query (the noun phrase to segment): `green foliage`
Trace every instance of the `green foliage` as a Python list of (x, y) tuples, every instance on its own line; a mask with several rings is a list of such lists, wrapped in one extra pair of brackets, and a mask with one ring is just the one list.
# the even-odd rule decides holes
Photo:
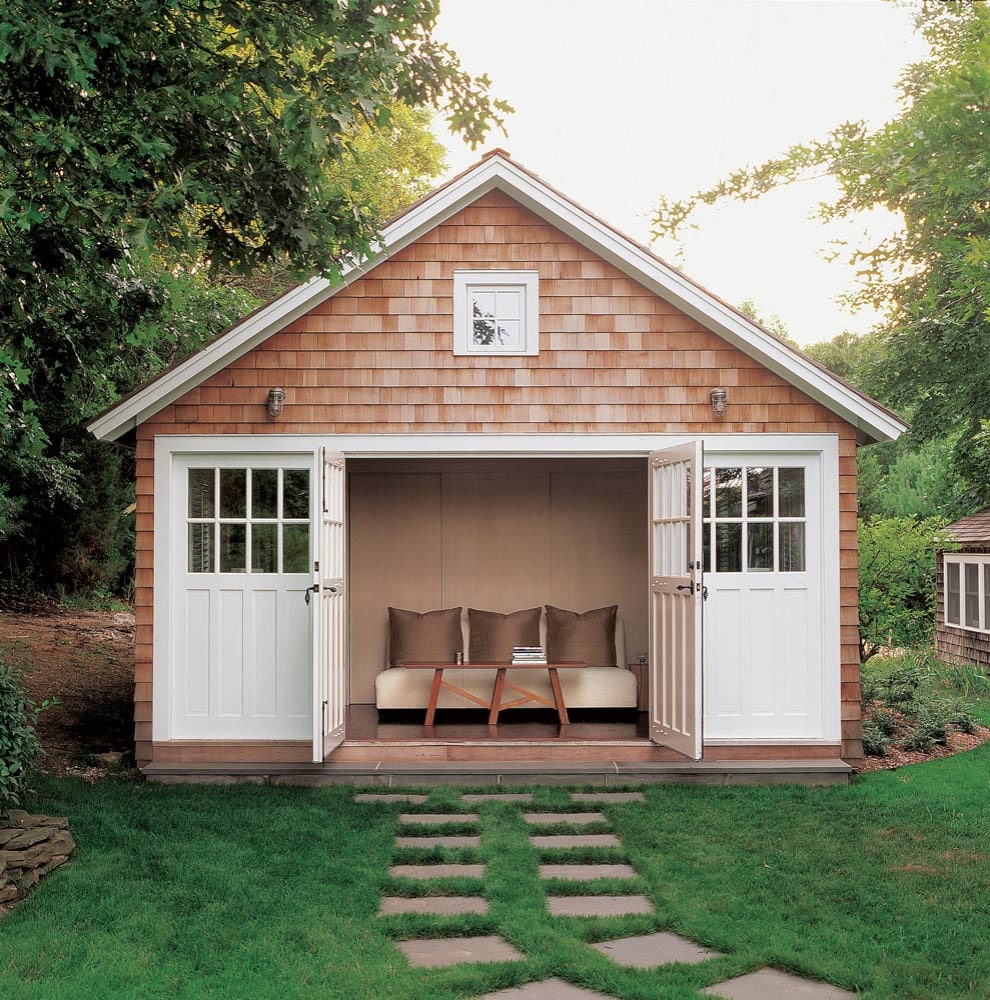
[(889, 735), (877, 724), (875, 720), (867, 720), (863, 722), (862, 729), (863, 751), (868, 756), (885, 757), (890, 745)]
[(245, 276), (264, 271), (261, 294), (282, 288), (300, 274), (336, 275), (344, 264), (374, 254), (380, 217), (400, 204), (409, 177), (440, 168), (439, 146), (425, 127), (430, 107), (443, 111), (451, 128), (474, 145), (510, 110), (489, 95), (489, 80), (467, 74), (452, 51), (432, 37), (438, 8), (432, 0), (376, 3), (297, 0), (291, 4), (229, 0), (179, 0), (165, 5), (149, 0), (9, 0), (0, 25), (0, 370), (0, 554), (4, 585), (116, 586), (126, 548), (129, 460), (89, 441), (80, 426), (140, 383), (203, 343), (258, 302)]
[(19, 675), (0, 658), (0, 815), (19, 805), (27, 789), (27, 782), (32, 764), (42, 749), (35, 732), (35, 721), (39, 711), (28, 701), (23, 692)]
[(954, 548), (955, 544), (944, 532), (944, 521), (935, 517), (916, 522), (913, 518), (895, 518), (877, 518), (859, 523), (859, 597), (861, 658), (866, 661), (883, 647), (919, 647), (930, 644), (934, 632), (936, 600), (935, 579), (935, 552)]
[(954, 444), (953, 461), (968, 490), (965, 502), (971, 510), (983, 505), (990, 490), (990, 436), (987, 432), (986, 384), (990, 366), (990, 221), (986, 180), (990, 172), (990, 11), (985, 2), (952, 1), (919, 5), (915, 25), (930, 46), (930, 57), (909, 67), (901, 77), (901, 112), (873, 131), (862, 122), (844, 123), (822, 140), (794, 146), (782, 156), (736, 172), (718, 184), (683, 201), (661, 200), (654, 221), (656, 233), (673, 235), (690, 221), (696, 208), (726, 199), (753, 200), (780, 186), (824, 170), (836, 179), (840, 192), (835, 201), (819, 208), (823, 220), (846, 218), (881, 206), (903, 218), (904, 229), (850, 251), (860, 282), (849, 302), (886, 308), (889, 319), (881, 333), (885, 357), (872, 394), (911, 415), (914, 439), (921, 441), (949, 436)]

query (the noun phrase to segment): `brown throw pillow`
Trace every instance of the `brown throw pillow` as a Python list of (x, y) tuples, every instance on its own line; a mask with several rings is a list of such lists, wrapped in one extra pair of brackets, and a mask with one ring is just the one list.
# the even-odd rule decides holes
[(537, 607), (506, 614), (469, 608), (468, 612), (470, 632), (470, 661), (476, 663), (510, 662), (514, 646), (540, 646), (540, 619), (541, 609)]
[(388, 607), (390, 666), (400, 666), (408, 662), (433, 662), (454, 663), (458, 652), (463, 652), (463, 643), (460, 623), (461, 607), (420, 613)]
[(615, 632), (617, 605), (579, 613), (560, 609), (547, 605), (547, 653), (549, 662), (583, 661), (589, 666), (616, 666)]

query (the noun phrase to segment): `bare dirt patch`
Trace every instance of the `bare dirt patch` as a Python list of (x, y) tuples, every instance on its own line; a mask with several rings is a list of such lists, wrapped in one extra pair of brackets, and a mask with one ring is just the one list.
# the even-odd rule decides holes
[(51, 698), (59, 703), (41, 713), (37, 730), (45, 752), (39, 763), (39, 770), (56, 775), (70, 774), (91, 779), (108, 772), (96, 761), (96, 754), (117, 751), (131, 752), (133, 747), (133, 665), (134, 615), (128, 612), (72, 610), (49, 604), (29, 611), (0, 611), (0, 655), (21, 672), (28, 695), (38, 705)]

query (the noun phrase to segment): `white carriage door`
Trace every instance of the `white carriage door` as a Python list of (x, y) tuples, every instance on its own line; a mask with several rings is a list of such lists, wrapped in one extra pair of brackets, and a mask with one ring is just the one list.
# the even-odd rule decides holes
[(314, 507), (311, 455), (290, 456), (242, 454), (179, 456), (174, 459), (173, 578), (173, 611), (171, 617), (171, 697), (169, 738), (204, 740), (309, 740), (312, 716), (309, 612), (303, 599), (312, 576)]
[(313, 584), (318, 596), (314, 604), (313, 651), (314, 673), (313, 756), (314, 762), (321, 762), (344, 740), (347, 703), (346, 665), (347, 661), (347, 628), (345, 580), (346, 554), (346, 475), (344, 457), (321, 449), (322, 476), (319, 557)]
[(702, 676), (701, 497), (702, 443), (698, 441), (650, 454), (649, 487), (650, 519), (650, 674), (651, 696), (650, 733), (652, 741), (669, 747), (694, 760), (702, 758)]
[(709, 592), (705, 624), (705, 730), (708, 741), (782, 742), (823, 740), (829, 693), (825, 691), (822, 585), (822, 496), (820, 459), (815, 455), (747, 454), (707, 455), (704, 479), (705, 582)]

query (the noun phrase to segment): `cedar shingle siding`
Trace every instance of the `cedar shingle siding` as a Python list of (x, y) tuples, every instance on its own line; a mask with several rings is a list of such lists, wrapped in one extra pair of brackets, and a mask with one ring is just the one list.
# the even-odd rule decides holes
[[(843, 756), (852, 761), (861, 756), (857, 596), (856, 499), (856, 432), (852, 426), (500, 192), (490, 192), (140, 425), (137, 430), (137, 534), (136, 739), (139, 764), (151, 759), (153, 504), (153, 442), (157, 434), (308, 433), (749, 433), (835, 433), (839, 440)], [(452, 352), (452, 272), (464, 268), (536, 269), (539, 273), (540, 354), (533, 357), (455, 357)], [(276, 424), (266, 416), (267, 388), (278, 385), (286, 389), (285, 410)], [(728, 388), (730, 401), (725, 419), (713, 418), (708, 393), (714, 385)]]

